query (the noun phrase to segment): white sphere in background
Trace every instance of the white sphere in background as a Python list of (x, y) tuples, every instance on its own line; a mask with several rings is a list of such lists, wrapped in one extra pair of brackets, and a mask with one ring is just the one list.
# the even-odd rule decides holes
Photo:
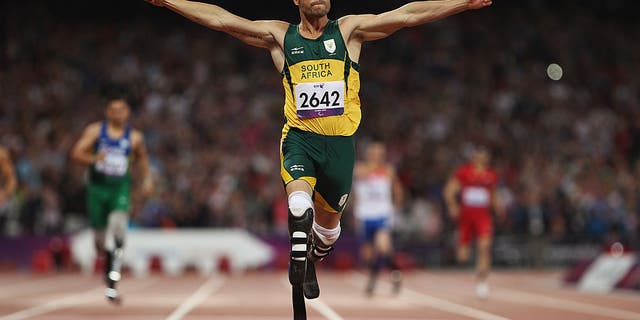
[(555, 63), (551, 63), (547, 68), (547, 74), (549, 78), (555, 81), (557, 81), (561, 79), (563, 75), (563, 70), (561, 66)]

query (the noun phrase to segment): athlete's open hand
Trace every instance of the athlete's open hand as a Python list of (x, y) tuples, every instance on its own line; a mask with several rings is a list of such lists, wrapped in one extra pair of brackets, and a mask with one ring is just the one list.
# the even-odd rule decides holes
[(145, 1), (157, 6), (163, 7), (165, 4), (165, 0), (145, 0)]
[(468, 7), (468, 8), (472, 10), (476, 9), (480, 9), (491, 5), (492, 4), (492, 0), (469, 0)]

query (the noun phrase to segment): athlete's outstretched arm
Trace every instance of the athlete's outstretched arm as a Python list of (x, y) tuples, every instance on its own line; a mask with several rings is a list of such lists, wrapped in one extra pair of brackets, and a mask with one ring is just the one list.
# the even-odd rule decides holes
[[(274, 33), (274, 25), (286, 23), (278, 21), (252, 21), (235, 15), (216, 5), (192, 1), (182, 0), (144, 0), (157, 6), (165, 7), (195, 22), (212, 29), (227, 33), (237, 38), (250, 45), (263, 48), (272, 48), (277, 42)], [(284, 29), (286, 32), (286, 25)]]
[(357, 15), (345, 17), (345, 23), (350, 30), (350, 38), (355, 38), (361, 41), (371, 41), (387, 37), (402, 28), (420, 25), (441, 19), (467, 10), (480, 9), (491, 5), (493, 0), (439, 0), (437, 1), (418, 1), (409, 3), (397, 9), (376, 15)]

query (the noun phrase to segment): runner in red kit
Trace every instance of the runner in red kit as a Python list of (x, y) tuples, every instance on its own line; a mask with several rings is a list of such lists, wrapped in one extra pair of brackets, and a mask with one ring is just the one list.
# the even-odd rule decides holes
[(495, 194), (494, 190), (497, 183), (497, 174), (489, 167), (490, 155), (487, 149), (480, 147), (474, 150), (470, 163), (464, 165), (458, 168), (445, 187), (444, 194), (447, 207), (452, 218), (458, 220), (458, 230), (459, 234), (457, 256), (459, 263), (466, 263), (470, 256), (470, 245), (472, 240), (477, 239), (477, 253), (476, 266), (477, 278), (476, 295), (480, 298), (486, 298), (489, 292), (489, 288), (486, 282), (490, 270), (491, 260), (491, 244), (493, 236), (493, 223), (490, 210), (492, 206), (495, 210)]

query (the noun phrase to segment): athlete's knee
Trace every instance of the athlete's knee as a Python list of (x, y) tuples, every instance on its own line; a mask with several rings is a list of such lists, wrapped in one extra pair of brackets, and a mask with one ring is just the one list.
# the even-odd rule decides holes
[(491, 238), (487, 237), (483, 237), (483, 238), (478, 239), (477, 248), (479, 253), (482, 254), (489, 254), (491, 249), (491, 242), (492, 244)]
[(470, 252), (469, 247), (464, 245), (462, 246), (460, 246), (457, 251), (457, 259), (459, 263), (464, 263), (468, 261), (469, 260)]
[(366, 244), (364, 245), (363, 245), (360, 251), (361, 257), (363, 261), (367, 263), (373, 259), (373, 248), (370, 244)]
[(310, 194), (304, 191), (295, 191), (290, 193), (288, 200), (289, 210), (292, 215), (298, 218), (302, 217), (308, 209), (313, 209), (313, 201)]
[(377, 251), (382, 255), (388, 254), (391, 251), (392, 247), (391, 240), (391, 236), (388, 230), (381, 229), (376, 233), (375, 240), (376, 251)]
[(110, 214), (109, 219), (109, 228), (112, 233), (114, 237), (115, 245), (117, 247), (122, 247), (123, 245), (126, 234), (126, 230), (128, 222), (128, 217), (126, 212), (120, 211), (115, 211)]

